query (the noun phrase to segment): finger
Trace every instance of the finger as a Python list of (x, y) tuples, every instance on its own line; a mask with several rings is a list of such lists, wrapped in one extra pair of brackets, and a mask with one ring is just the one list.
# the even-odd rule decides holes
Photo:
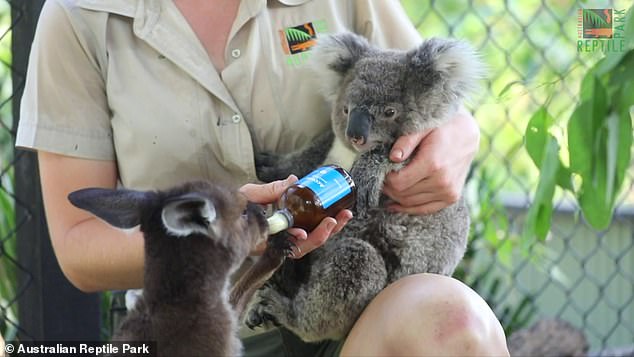
[(442, 201), (434, 201), (429, 203), (418, 206), (411, 207), (407, 207), (397, 204), (392, 204), (388, 206), (388, 210), (392, 212), (406, 213), (412, 215), (426, 215), (434, 213), (440, 211), (440, 210), (449, 206), (449, 203)]
[(300, 241), (306, 240), (308, 235), (306, 231), (302, 229), (298, 228), (290, 228), (286, 231), (290, 234), (299, 240), (302, 240)]
[(419, 150), (407, 165), (398, 171), (393, 171), (388, 174), (385, 179), (384, 186), (391, 187), (398, 191), (404, 191), (411, 188), (420, 181), (430, 178), (434, 170), (438, 170), (438, 168), (433, 166), (434, 165), (434, 159), (429, 157), (423, 150)]
[(346, 224), (353, 218), (353, 215), (351, 211), (346, 209), (347, 210), (343, 210), (336, 215), (335, 219), (337, 223), (333, 230), (332, 230), (331, 234), (335, 234), (341, 231)]
[(395, 142), (390, 153), (390, 160), (394, 162), (401, 162), (407, 159), (411, 154), (418, 146), (423, 139), (430, 133), (430, 130), (423, 131), (402, 136)]
[(276, 201), (288, 187), (299, 179), (294, 175), (290, 175), (287, 179), (275, 181), (265, 184), (246, 184), (238, 190), (245, 195), (249, 201), (262, 204), (270, 203)]
[(385, 183), (383, 189), (383, 193), (394, 200), (399, 201), (408, 196), (424, 193), (430, 194), (434, 194), (438, 193), (437, 185), (435, 185), (432, 178), (425, 178), (415, 183), (411, 186), (403, 190), (396, 188), (393, 183)]
[(393, 202), (405, 207), (413, 207), (427, 204), (432, 202), (437, 201), (445, 200), (445, 198), (441, 193), (435, 192), (426, 192), (410, 194), (403, 194), (396, 192), (392, 192), (386, 189), (385, 193)]
[(295, 258), (302, 257), (313, 250), (321, 246), (328, 238), (337, 224), (337, 221), (333, 218), (327, 217), (308, 235), (307, 239), (301, 241), (297, 240), (296, 243), (301, 252), (301, 254)]

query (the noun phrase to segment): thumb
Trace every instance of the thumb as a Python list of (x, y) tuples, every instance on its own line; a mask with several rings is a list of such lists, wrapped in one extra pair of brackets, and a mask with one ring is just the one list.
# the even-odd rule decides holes
[(418, 146), (423, 139), (431, 132), (431, 129), (426, 130), (409, 134), (399, 137), (392, 147), (390, 154), (390, 160), (394, 162), (401, 162), (407, 159)]
[(299, 179), (294, 175), (291, 175), (284, 180), (280, 180), (265, 184), (246, 184), (238, 190), (245, 195), (249, 201), (261, 204), (265, 204), (273, 202), (277, 200), (288, 187)]

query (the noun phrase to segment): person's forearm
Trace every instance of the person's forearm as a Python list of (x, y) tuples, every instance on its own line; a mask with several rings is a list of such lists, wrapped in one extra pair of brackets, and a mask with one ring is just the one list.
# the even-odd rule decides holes
[(78, 288), (83, 291), (88, 292), (134, 288), (142, 288), (144, 254), (142, 232), (135, 230), (130, 232), (119, 230), (96, 218), (91, 218), (78, 223), (69, 230), (65, 236), (53, 240), (53, 246), (63, 271), (67, 278)]

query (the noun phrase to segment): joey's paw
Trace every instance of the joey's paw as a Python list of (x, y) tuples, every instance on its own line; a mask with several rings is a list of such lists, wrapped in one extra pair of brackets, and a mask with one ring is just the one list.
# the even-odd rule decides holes
[(285, 179), (288, 175), (283, 175), (280, 168), (282, 161), (283, 163), (282, 156), (269, 152), (255, 153), (255, 159), (256, 173), (259, 179), (264, 182), (272, 182), (272, 181)]
[(268, 239), (267, 246), (265, 253), (273, 257), (282, 258), (288, 257), (293, 255), (297, 250), (296, 246), (291, 239), (292, 236), (286, 231), (282, 231), (273, 235)]

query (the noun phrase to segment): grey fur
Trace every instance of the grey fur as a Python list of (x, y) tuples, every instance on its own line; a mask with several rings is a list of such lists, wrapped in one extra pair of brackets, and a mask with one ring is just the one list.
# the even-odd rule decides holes
[[(262, 208), (255, 204), (247, 202), (246, 197), (236, 191), (201, 181), (187, 183), (167, 191), (139, 191), (90, 188), (71, 193), (68, 198), (75, 206), (89, 211), (118, 228), (130, 228), (139, 224), (144, 236), (145, 260), (143, 295), (121, 324), (113, 337), (114, 341), (152, 341), (157, 343), (156, 356), (235, 356), (242, 353), (242, 345), (237, 336), (238, 322), (248, 300), (280, 264), (291, 250), (290, 242), (285, 235), (277, 235), (270, 239), (264, 254), (229, 292), (229, 279), (232, 272), (237, 269), (257, 243), (267, 239), (267, 225)], [(169, 226), (163, 225), (165, 216), (169, 221)]]
[[(388, 284), (407, 275), (424, 272), (451, 275), (465, 252), (469, 225), (469, 215), (464, 199), (434, 214), (418, 216), (390, 212), (385, 208), (387, 199), (382, 193), (383, 182), (387, 173), (404, 166), (389, 161), (389, 152), (399, 136), (438, 126), (454, 114), (482, 74), (482, 66), (475, 52), (463, 42), (452, 40), (430, 39), (410, 51), (383, 50), (372, 46), (363, 38), (348, 32), (320, 39), (313, 53), (315, 67), (324, 94), (333, 106), (331, 118), (334, 135), (359, 153), (350, 172), (358, 188), (354, 219), (338, 234), (332, 237), (321, 247), (299, 260), (286, 261), (257, 295), (246, 321), (249, 326), (283, 325), (306, 341), (343, 338), (369, 302)], [(291, 173), (301, 176), (314, 167), (306, 167), (305, 162), (318, 162), (326, 157), (329, 147), (316, 148), (312, 146), (301, 152), (277, 156), (267, 153), (266, 160), (258, 160), (258, 173), (267, 173), (263, 179), (281, 179)]]

